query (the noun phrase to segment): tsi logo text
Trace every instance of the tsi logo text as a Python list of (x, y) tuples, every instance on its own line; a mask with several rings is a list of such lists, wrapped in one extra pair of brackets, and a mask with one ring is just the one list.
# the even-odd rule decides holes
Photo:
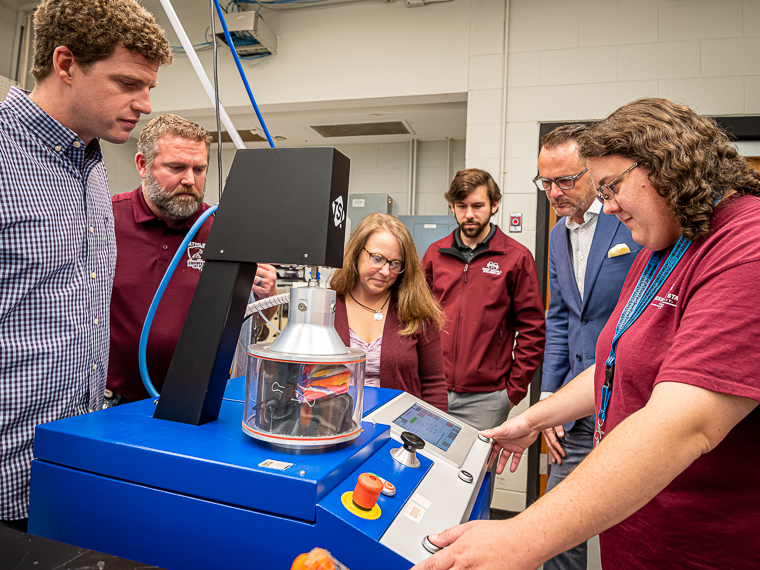
[(346, 214), (345, 209), (343, 202), (342, 196), (338, 196), (332, 203), (332, 209), (334, 220), (334, 225), (340, 228), (345, 219)]

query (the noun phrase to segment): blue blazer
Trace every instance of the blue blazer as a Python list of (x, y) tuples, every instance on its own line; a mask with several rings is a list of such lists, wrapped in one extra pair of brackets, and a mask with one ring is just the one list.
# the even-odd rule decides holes
[[(594, 363), (596, 341), (618, 300), (623, 283), (635, 258), (642, 247), (633, 241), (630, 231), (615, 217), (600, 212), (587, 264), (584, 286), (586, 296), (582, 301), (575, 279), (569, 244), (569, 237), (564, 218), (560, 219), (550, 232), (549, 272), (551, 297), (546, 320), (546, 343), (543, 367), (542, 392), (554, 392)], [(609, 249), (624, 242), (632, 252), (611, 258), (607, 256)], [(571, 422), (564, 429), (570, 429), (575, 423)]]

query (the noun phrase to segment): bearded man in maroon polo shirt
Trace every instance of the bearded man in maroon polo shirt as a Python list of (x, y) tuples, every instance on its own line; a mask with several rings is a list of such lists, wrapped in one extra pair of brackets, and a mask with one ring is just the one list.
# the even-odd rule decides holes
[[(139, 373), (138, 354), (139, 339), (149, 307), (161, 281), (178, 248), (192, 226), (209, 206), (204, 201), (211, 135), (197, 124), (175, 115), (164, 115), (151, 120), (139, 136), (135, 163), (143, 182), (136, 190), (112, 196), (117, 247), (117, 258), (110, 312), (110, 363), (108, 372), (106, 398), (112, 406), (150, 397)], [(208, 218), (190, 242), (165, 291), (151, 327), (147, 347), (147, 367), (152, 382), (157, 390), (161, 391), (204, 262), (202, 256), (213, 218)], [(252, 291), (259, 299), (275, 292), (276, 272), (272, 265), (259, 264)]]

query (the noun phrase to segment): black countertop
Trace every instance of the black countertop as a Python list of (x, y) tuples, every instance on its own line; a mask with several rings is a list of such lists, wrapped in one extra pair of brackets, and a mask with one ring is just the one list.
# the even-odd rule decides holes
[(0, 524), (0, 570), (161, 570), (160, 568), (136, 562), (21, 532)]

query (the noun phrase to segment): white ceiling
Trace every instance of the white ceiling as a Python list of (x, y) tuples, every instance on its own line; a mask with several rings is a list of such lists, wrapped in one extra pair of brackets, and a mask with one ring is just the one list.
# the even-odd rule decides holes
[[(270, 133), (274, 137), (280, 137), (275, 142), (279, 146), (324, 145), (403, 142), (415, 138), (419, 140), (443, 140), (447, 138), (461, 140), (466, 139), (466, 115), (467, 109), (466, 94), (367, 99), (291, 104), (270, 104), (262, 107), (261, 111)], [(414, 134), (355, 137), (324, 138), (311, 129), (312, 125), (360, 123), (383, 121), (405, 121), (411, 128)], [(172, 3), (184, 27), (205, 28), (209, 16), (207, 10), (198, 10), (197, 0), (188, 5), (182, 0), (176, 0)], [(236, 128), (240, 131), (260, 128), (252, 105), (226, 108)], [(182, 115), (209, 130), (216, 130), (216, 119), (210, 101), (207, 108), (177, 111)], [(142, 0), (143, 5), (155, 15), (158, 22), (167, 29), (171, 42), (178, 42), (159, 0)], [(140, 122), (133, 133), (136, 138), (148, 119)], [(249, 142), (247, 147), (266, 146), (265, 142), (261, 143)], [(172, 112), (163, 107), (160, 112)], [(223, 44), (220, 49), (228, 49)]]
[[(275, 142), (277, 146), (326, 145), (366, 143), (390, 143), (407, 141), (413, 138), (424, 140), (465, 139), (466, 129), (466, 101), (450, 99), (434, 101), (406, 98), (402, 100), (342, 101), (340, 108), (311, 105), (309, 109), (304, 105), (271, 105), (262, 109), (263, 118), (272, 137), (278, 137)], [(324, 138), (309, 127), (316, 125), (348, 124), (404, 120), (414, 133), (409, 135), (394, 135)], [(263, 135), (256, 116), (251, 108), (226, 108), (238, 131), (253, 130)], [(196, 122), (208, 130), (216, 130), (216, 122), (212, 106), (207, 111), (199, 110), (181, 113), (187, 118)], [(145, 118), (140, 122), (134, 132), (136, 136), (149, 119)], [(254, 142), (246, 144), (250, 149), (268, 144)]]

